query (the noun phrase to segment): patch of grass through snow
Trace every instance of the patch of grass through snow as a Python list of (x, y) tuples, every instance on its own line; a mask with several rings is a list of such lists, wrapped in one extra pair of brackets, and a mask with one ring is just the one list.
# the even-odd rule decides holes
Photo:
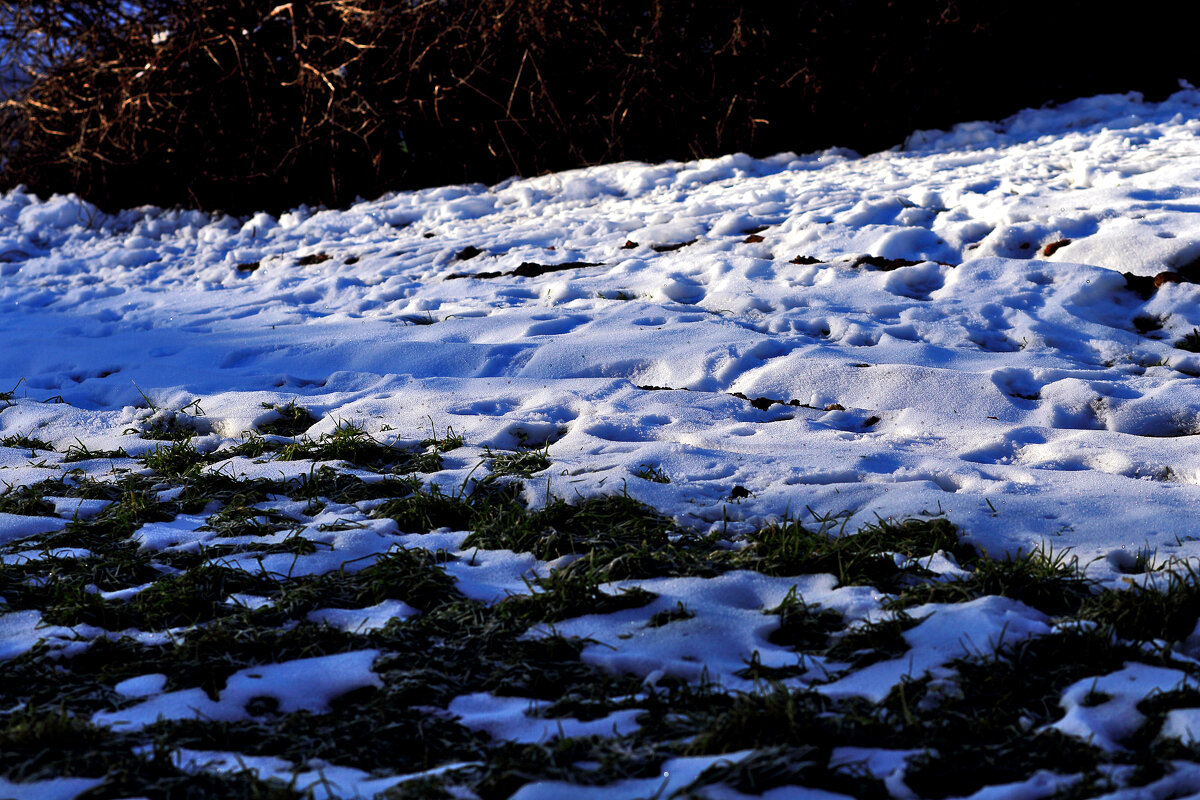
[[(905, 781), (924, 798), (968, 794), (989, 785), (1024, 780), (1040, 769), (1084, 776), (1077, 785), (1093, 791), (1111, 765), (1131, 766), (1135, 782), (1154, 780), (1169, 759), (1200, 760), (1200, 751), (1155, 738), (1169, 709), (1200, 707), (1200, 696), (1182, 691), (1142, 701), (1147, 720), (1124, 752), (1105, 753), (1046, 727), (1063, 715), (1058, 700), (1066, 686), (1136, 661), (1198, 672), (1171, 648), (1191, 634), (1200, 615), (1200, 576), (1181, 564), (1124, 591), (1094, 587), (1066, 555), (1040, 550), (999, 561), (966, 546), (946, 519), (881, 521), (852, 532), (835, 516), (806, 526), (789, 519), (732, 542), (683, 530), (625, 494), (526, 508), (512, 482), (483, 480), (470, 493), (451, 495), (423, 486), (412, 473), (440, 469), (440, 454), (463, 444), (451, 431), (408, 448), (386, 445), (349, 424), (312, 439), (300, 436), (313, 425), (294, 404), (275, 408), (293, 427), (266, 431), (234, 448), (201, 455), (186, 437), (170, 439), (137, 459), (152, 475), (124, 473), (102, 482), (77, 472), (0, 493), (0, 511), (51, 517), (50, 497), (90, 498), (108, 503), (91, 517), (66, 521), (60, 530), (1, 545), (0, 593), (6, 611), (37, 610), (48, 624), (98, 627), (113, 633), (66, 652), (50, 641), (6, 662), (0, 689), (0, 773), (17, 782), (57, 776), (107, 776), (99, 794), (163, 796), (186, 792), (234, 797), (292, 797), (285, 784), (238, 775), (182, 774), (168, 759), (173, 748), (215, 749), (286, 758), (299, 768), (314, 758), (387, 776), (465, 761), (476, 765), (393, 788), (388, 797), (432, 797), (455, 788), (501, 799), (533, 779), (600, 785), (628, 777), (656, 777), (667, 758), (755, 750), (747, 759), (707, 769), (689, 791), (719, 783), (749, 794), (795, 784), (862, 797), (887, 796), (882, 783), (860, 767), (829, 765), (836, 747), (913, 749)], [(527, 631), (574, 617), (640, 607), (654, 599), (644, 590), (613, 592), (612, 581), (661, 577), (711, 577), (735, 569), (776, 576), (830, 573), (843, 585), (868, 585), (885, 595), (892, 615), (852, 627), (841, 615), (792, 594), (764, 613), (776, 621), (770, 642), (857, 668), (906, 653), (915, 606), (1005, 595), (1067, 623), (1053, 633), (952, 662), (950, 676), (906, 678), (882, 703), (829, 699), (797, 683), (798, 670), (768, 670), (752, 658), (742, 676), (759, 681), (759, 689), (742, 693), (665, 676), (651, 686), (634, 676), (606, 673), (579, 658), (586, 642), (554, 635), (527, 639)], [(163, 721), (138, 734), (116, 734), (87, 724), (90, 715), (131, 705), (113, 686), (148, 672), (168, 675), (167, 691), (199, 687), (217, 699), (231, 674), (254, 666), (365, 649), (383, 653), (373, 666), (383, 685), (342, 695), (330, 713), (283, 713), (264, 702), (243, 722)], [(550, 576), (532, 579), (528, 591), (489, 605), (463, 596), (444, 566), (454, 557), (442, 550), (383, 548), (377, 556), (321, 574), (296, 577), (229, 567), (221, 558), (284, 553), (300, 558), (327, 548), (307, 519), (330, 504), (364, 503), (370, 517), (393, 520), (401, 532), (422, 534), (442, 527), (470, 531), (463, 547), (528, 553), (545, 562), (569, 556)], [(546, 701), (536, 717), (592, 720), (635, 708), (639, 727), (628, 734), (513, 744), (467, 728), (442, 710), (456, 697), (478, 692)], [(373, 631), (350, 632), (311, 622), (308, 615), (321, 608), (364, 608), (399, 599), (420, 613)], [(175, 550), (143, 549), (135, 535), (144, 523), (173, 521), (180, 513), (201, 514), (214, 538), (205, 546)], [(325, 462), (297, 480), (240, 479), (204, 468), (225, 458), (269, 456)], [(547, 449), (492, 455), (492, 475), (527, 476), (548, 466)], [(683, 604), (651, 616), (646, 636), (692, 617)], [(967, 570), (963, 577), (943, 578), (924, 567), (939, 553)], [(176, 630), (169, 639), (145, 645), (119, 632)], [(337, 461), (384, 474), (369, 481), (333, 467)], [(80, 443), (67, 460), (127, 456), (89, 451)], [(230, 602), (234, 594), (262, 597), (261, 608)]]

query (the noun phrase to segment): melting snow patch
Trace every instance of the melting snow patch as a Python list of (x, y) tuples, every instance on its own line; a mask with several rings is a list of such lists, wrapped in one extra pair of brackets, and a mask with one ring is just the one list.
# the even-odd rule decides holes
[(284, 759), (268, 756), (248, 756), (237, 753), (218, 751), (204, 751), (181, 748), (172, 752), (172, 761), (181, 770), (193, 773), (204, 771), (222, 773), (253, 772), (262, 780), (274, 778), (292, 786), (297, 792), (310, 793), (313, 800), (354, 800), (372, 798), (401, 783), (442, 774), (466, 767), (473, 766), (475, 762), (450, 764), (418, 773), (398, 776), (376, 777), (362, 770), (330, 764), (319, 759), (309, 759), (304, 770)]
[(529, 581), (546, 573), (545, 564), (529, 553), (518, 553), (508, 550), (481, 550), (477, 549), (456, 552), (457, 560), (446, 563), (442, 568), (456, 579), (456, 588), (468, 598), (488, 603), (499, 601), (509, 594), (524, 594), (529, 592)]
[(1052, 796), (1067, 789), (1080, 781), (1080, 776), (1058, 774), (1044, 770), (1039, 770), (1026, 780), (986, 787), (968, 796), (965, 800), (1038, 800)]
[(1119, 790), (1099, 796), (1094, 800), (1171, 800), (1175, 798), (1192, 798), (1200, 794), (1200, 766), (1193, 763), (1181, 761), (1171, 761), (1167, 766), (1169, 771), (1167, 775), (1144, 786)]
[(194, 552), (204, 543), (215, 538), (216, 534), (211, 530), (200, 531), (201, 527), (206, 525), (207, 519), (202, 516), (182, 514), (169, 521), (147, 523), (133, 533), (131, 538), (138, 543), (143, 550), (152, 551), (175, 549)]
[(153, 673), (127, 679), (118, 683), (113, 687), (115, 691), (123, 696), (137, 698), (160, 694), (166, 686), (167, 676), (160, 673)]
[[(806, 575), (793, 578), (774, 578), (751, 572), (734, 571), (711, 578), (671, 578), (619, 582), (602, 587), (612, 594), (622, 589), (640, 588), (657, 596), (645, 606), (602, 615), (591, 615), (558, 622), (552, 627), (558, 634), (593, 640), (582, 652), (583, 660), (617, 673), (633, 673), (653, 684), (666, 675), (697, 682), (702, 676), (736, 690), (752, 690), (755, 681), (735, 676), (755, 659), (765, 667), (807, 666), (817, 676), (823, 675), (819, 659), (806, 657), (786, 647), (773, 644), (766, 637), (779, 626), (779, 617), (764, 612), (779, 605), (794, 587), (802, 600), (860, 616), (876, 606), (877, 592), (867, 587), (834, 588), (836, 581), (831, 575)], [(676, 613), (681, 609), (691, 617), (674, 619), (659, 627), (651, 624), (654, 615)]]
[(25, 782), (12, 782), (0, 775), (0, 797), (19, 799), (24, 798), (31, 800), (72, 800), (79, 795), (104, 783), (105, 778), (89, 778), (67, 777)]
[(1200, 708), (1185, 708), (1168, 711), (1159, 735), (1163, 739), (1177, 739), (1184, 747), (1191, 747), (1200, 742)]
[(256, 698), (270, 698), (277, 702), (276, 710), (283, 713), (302, 711), (321, 713), (328, 711), (330, 700), (351, 690), (383, 685), (370, 667), (379, 654), (378, 650), (363, 650), (333, 655), (302, 659), (239, 670), (229, 677), (217, 700), (212, 700), (202, 689), (188, 689), (158, 695), (149, 700), (119, 711), (98, 712), (92, 716), (92, 724), (108, 726), (123, 732), (140, 730), (160, 719), (209, 719), (217, 721), (236, 721), (252, 718), (245, 706)]
[(901, 657), (875, 663), (831, 683), (816, 687), (817, 691), (832, 698), (863, 697), (880, 703), (903, 678), (917, 679), (930, 672), (940, 675), (938, 668), (955, 659), (971, 656), (989, 656), (1028, 637), (1049, 633), (1051, 628), (1045, 615), (1017, 601), (998, 596), (987, 596), (963, 604), (928, 604), (909, 609), (910, 616), (925, 619), (902, 635), (911, 648)]
[[(622, 779), (604, 786), (580, 786), (561, 781), (539, 781), (526, 784), (511, 796), (509, 800), (559, 800), (565, 796), (582, 800), (627, 800), (634, 797), (668, 797), (695, 781), (707, 768), (723, 762), (734, 764), (750, 755), (754, 751), (740, 751), (716, 756), (706, 756), (669, 759), (662, 764), (661, 776), (644, 779)], [(828, 796), (819, 798), (825, 800)]]
[(64, 520), (53, 517), (45, 517), (29, 516), (0, 512), (0, 544), (39, 534), (60, 530), (64, 524)]
[(837, 747), (831, 752), (829, 763), (830, 768), (861, 768), (874, 777), (882, 781), (892, 797), (902, 800), (910, 800), (917, 796), (903, 783), (908, 759), (923, 752), (922, 750), (892, 750), (877, 748), (847, 747)]
[(639, 709), (617, 711), (598, 719), (585, 721), (569, 718), (543, 718), (532, 715), (551, 704), (549, 702), (517, 697), (499, 697), (484, 693), (474, 693), (454, 698), (446, 710), (458, 718), (458, 722), (469, 729), (486, 731), (493, 738), (522, 743), (544, 743), (555, 739), (595, 736), (621, 736), (638, 729), (636, 717), (643, 712)]
[(1110, 752), (1123, 749), (1121, 743), (1140, 728), (1147, 719), (1137, 709), (1137, 705), (1150, 694), (1167, 692), (1178, 689), (1199, 689), (1200, 683), (1181, 671), (1128, 662), (1123, 669), (1100, 677), (1084, 679), (1073, 684), (1063, 692), (1060, 703), (1067, 714), (1049, 727), (1086, 740), (1095, 746)]
[(64, 655), (72, 655), (86, 648), (88, 641), (104, 633), (101, 629), (88, 625), (79, 625), (72, 628), (43, 624), (41, 612), (33, 609), (0, 613), (0, 661), (17, 657), (30, 650), (40, 642), (45, 642), (52, 648)]
[(309, 621), (328, 624), (339, 629), (354, 632), (367, 632), (383, 628), (393, 619), (402, 620), (420, 614), (418, 610), (401, 601), (389, 599), (375, 605), (356, 609), (338, 608), (330, 608), (314, 610), (307, 615)]

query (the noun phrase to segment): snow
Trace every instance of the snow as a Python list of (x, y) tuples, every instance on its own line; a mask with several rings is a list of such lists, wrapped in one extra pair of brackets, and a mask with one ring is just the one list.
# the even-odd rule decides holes
[(1200, 770), (1196, 764), (1182, 761), (1169, 762), (1170, 771), (1166, 776), (1141, 787), (1118, 790), (1110, 793), (1098, 796), (1096, 800), (1156, 800), (1174, 797), (1194, 797), (1200, 790)]
[[(683, 757), (665, 760), (660, 777), (623, 779), (604, 786), (579, 786), (557, 781), (541, 781), (525, 785), (511, 796), (511, 800), (554, 800), (568, 795), (583, 800), (622, 800), (633, 797), (669, 797), (677, 791), (689, 785), (707, 769), (719, 763), (736, 763), (749, 755), (753, 751), (741, 751), (718, 756)], [(802, 793), (800, 797), (806, 800), (833, 800), (839, 796), (829, 793), (821, 792), (808, 795)]]
[(986, 787), (971, 795), (966, 800), (1037, 800), (1053, 796), (1058, 792), (1066, 791), (1079, 780), (1077, 776), (1062, 776), (1046, 771), (1039, 771), (1027, 780), (1017, 782)]
[(173, 763), (185, 772), (197, 772), (204, 771), (237, 773), (247, 769), (262, 779), (275, 778), (293, 786), (298, 792), (309, 793), (316, 800), (372, 798), (392, 787), (405, 782), (472, 765), (468, 763), (449, 765), (409, 775), (377, 778), (361, 770), (327, 764), (315, 758), (306, 763), (311, 769), (301, 770), (287, 760), (269, 756), (247, 756), (237, 753), (218, 751), (202, 751), (179, 747), (172, 755)]
[(31, 649), (40, 642), (53, 649), (66, 653), (76, 652), (86, 647), (82, 642), (105, 632), (92, 626), (83, 625), (70, 628), (45, 624), (38, 610), (19, 610), (0, 614), (0, 660), (11, 659)]
[(94, 724), (108, 726), (121, 731), (137, 731), (161, 719), (205, 719), (221, 721), (235, 721), (253, 718), (246, 706), (253, 700), (266, 697), (275, 700), (277, 710), (283, 713), (302, 711), (321, 713), (328, 710), (331, 699), (358, 688), (383, 685), (370, 666), (380, 653), (374, 649), (301, 659), (240, 670), (228, 678), (217, 699), (211, 699), (203, 689), (187, 689), (162, 693), (158, 675), (142, 676), (136, 679), (134, 696), (150, 698), (137, 704), (117, 711), (96, 713), (91, 720)]
[[(1138, 703), (1151, 693), (1164, 693), (1179, 689), (1197, 689), (1198, 683), (1180, 670), (1129, 663), (1123, 669), (1101, 677), (1084, 679), (1065, 689), (1060, 702), (1067, 714), (1052, 726), (1062, 732), (1085, 739), (1095, 746), (1110, 751), (1122, 749), (1120, 742), (1139, 728), (1146, 718), (1137, 709)], [(1162, 732), (1164, 738), (1191, 738), (1191, 734), (1179, 728), (1188, 719), (1171, 711), (1174, 716)], [(1196, 709), (1187, 709), (1193, 715)]]
[[(732, 537), (781, 518), (849, 517), (849, 529), (883, 518), (943, 515), (992, 556), (1049, 546), (1073, 554), (1097, 582), (1121, 587), (1143, 553), (1161, 560), (1199, 558), (1200, 356), (1172, 346), (1200, 325), (1200, 284), (1151, 280), (1200, 259), (1200, 93), (1189, 88), (1158, 104), (1130, 95), (1088, 98), (994, 122), (912, 134), (904, 147), (864, 157), (842, 150), (756, 159), (740, 154), (686, 163), (606, 165), (529, 179), (396, 193), (343, 210), (308, 209), (242, 219), (144, 207), (108, 216), (74, 195), (40, 199), (18, 188), (0, 198), (0, 389), (13, 391), (0, 416), (0, 435), (44, 438), (58, 453), (0, 446), (0, 481), (23, 486), (76, 469), (103, 477), (112, 458), (63, 463), (68, 446), (142, 454), (157, 447), (128, 429), (191, 405), (202, 452), (229, 444), (275, 414), (262, 405), (295, 402), (317, 415), (312, 437), (352, 422), (384, 442), (414, 442), (452, 428), (466, 441), (427, 482), (453, 495), (487, 474), (486, 450), (544, 446), (553, 466), (524, 484), (528, 503), (625, 491), (690, 529)], [(838, 586), (831, 575), (780, 578), (736, 571), (713, 578), (656, 578), (603, 587), (649, 589), (657, 597), (645, 607), (560, 621), (553, 632), (590, 638), (583, 660), (654, 683), (668, 675), (750, 691), (746, 665), (798, 668), (789, 682), (837, 698), (881, 699), (904, 678), (945, 677), (947, 663), (1051, 632), (1051, 620), (1018, 602), (997, 597), (909, 609), (921, 622), (904, 633), (909, 652), (856, 671), (770, 643), (779, 618), (765, 613), (793, 591), (860, 624), (885, 616), (876, 589)], [(465, 531), (403, 531), (360, 506), (330, 505), (314, 515), (290, 509), (317, 552), (216, 557), (223, 566), (295, 577), (364, 568), (395, 546), (448, 550), (446, 570), (466, 597), (490, 603), (531, 591), (528, 581), (554, 568), (528, 554), (462, 548)], [(135, 731), (160, 719), (246, 720), (251, 699), (272, 696), (283, 710), (323, 711), (337, 694), (380, 683), (370, 667), (379, 651), (367, 650), (239, 670), (215, 699), (196, 688), (165, 692), (166, 677), (151, 673), (117, 685), (131, 704), (92, 721)], [(1142, 720), (1138, 700), (1186, 684), (1184, 672), (1133, 664), (1068, 688), (1057, 729), (1114, 752)], [(636, 729), (635, 711), (588, 721), (529, 716), (545, 702), (470, 693), (448, 705), (463, 725), (520, 743)], [(398, 782), (337, 766), (178, 750), (187, 769), (256, 769), (324, 792), (327, 779), (369, 796)], [(587, 788), (542, 781), (519, 789), (516, 798), (669, 796), (718, 759), (669, 759), (661, 777)], [(0, 660), (18, 656), (43, 639), (66, 653), (107, 632), (43, 625), (39, 611), (0, 613)], [(134, 535), (144, 550), (197, 552), (215, 541), (202, 513), (144, 525)], [(347, 630), (368, 632), (419, 613), (396, 599), (364, 609), (319, 608), (308, 618)], [(71, 516), (99, 513), (102, 502), (58, 500), (55, 518), (0, 513), (0, 544), (62, 527)], [(300, 478), (315, 465), (234, 458), (207, 468), (251, 477)], [(900, 793), (907, 751), (842, 752), (844, 760), (864, 762)], [(1041, 772), (1023, 783), (985, 789), (976, 796), (1042, 797), (1074, 779)], [(1170, 710), (1160, 736), (1195, 744), (1197, 710)], [(38, 797), (69, 797), (95, 784), (69, 778), (37, 784)], [(1162, 791), (1194, 791), (1200, 778), (1181, 766)], [(781, 786), (763, 797), (831, 797), (822, 791)], [(650, 617), (682, 607), (694, 616), (651, 628)], [(929, 563), (943, 576), (962, 572), (942, 554)], [(646, 466), (664, 472), (670, 484), (637, 476)], [(254, 608), (266, 600), (241, 594), (228, 600)], [(703, 796), (740, 796), (718, 785)], [(44, 557), (30, 550), (5, 563)]]
[[(779, 617), (763, 611), (779, 606), (794, 588), (803, 601), (839, 611), (853, 620), (879, 608), (877, 589), (861, 586), (834, 588), (836, 581), (831, 574), (776, 579), (752, 572), (734, 571), (711, 578), (671, 578), (625, 581), (602, 587), (610, 593), (637, 588), (653, 593), (656, 598), (642, 607), (605, 614), (590, 615), (557, 622), (552, 629), (559, 634), (591, 640), (581, 656), (585, 662), (599, 665), (617, 673), (636, 674), (650, 684), (669, 676), (692, 681), (713, 680), (729, 688), (748, 692), (756, 682), (736, 675), (748, 667), (752, 653), (764, 667), (803, 667), (808, 680), (822, 680), (828, 675), (823, 659), (799, 655), (790, 648), (769, 642), (768, 636), (779, 627)], [(657, 628), (650, 624), (653, 615), (680, 610), (694, 615)]]
[(907, 767), (907, 759), (922, 752), (918, 750), (890, 750), (877, 748), (839, 747), (833, 750), (829, 763), (830, 767), (851, 767), (862, 768), (869, 774), (882, 780), (891, 795), (902, 800), (908, 800), (916, 796), (902, 781)]
[(635, 718), (642, 712), (636, 709), (620, 711), (586, 722), (569, 718), (540, 719), (529, 714), (550, 705), (549, 702), (516, 697), (496, 697), (483, 692), (456, 697), (447, 707), (448, 712), (468, 729), (486, 731), (491, 737), (522, 743), (543, 743), (559, 738), (569, 738), (628, 733), (638, 728)]
[(167, 676), (160, 673), (154, 673), (134, 677), (117, 683), (113, 688), (117, 693), (129, 697), (143, 697), (162, 693), (167, 683)]
[(36, 800), (69, 800), (103, 783), (103, 778), (56, 778), (30, 782), (12, 782), (0, 776), (0, 796), (18, 798), (36, 798)]
[[(219, 437), (235, 437), (267, 414), (260, 403), (297, 400), (325, 416), (314, 435), (344, 419), (419, 437), (422, 426), (453, 427), (476, 446), (512, 447), (518, 435), (553, 443), (549, 492), (570, 496), (622, 488), (694, 527), (750, 527), (794, 509), (888, 517), (939, 508), (991, 552), (1026, 549), (1049, 537), (1088, 561), (1122, 548), (1148, 546), (1162, 555), (1193, 555), (1188, 518), (1196, 512), (1200, 465), (1188, 435), (1200, 429), (1200, 358), (1170, 346), (1200, 323), (1195, 284), (1168, 283), (1146, 300), (1125, 289), (1124, 271), (1149, 277), (1199, 256), (1196, 92), (1185, 91), (1160, 104), (1142, 103), (1136, 95), (1093, 98), (942, 134), (926, 132), (909, 148), (858, 158), (843, 151), (757, 160), (738, 155), (687, 164), (617, 164), (487, 187), (471, 185), (392, 195), (342, 211), (299, 209), (276, 220), (262, 213), (248, 222), (146, 208), (106, 216), (74, 197), (36, 198), (15, 190), (4, 197), (0, 302), (8, 347), (0, 354), (0, 385), (17, 387), (17, 405), (4, 413), (5, 434), (47, 434), (61, 450), (78, 438), (92, 448), (152, 449), (119, 433), (137, 420), (143, 391), (162, 409), (201, 400), (201, 422)], [(533, 277), (447, 278), (456, 273), (508, 272), (525, 264), (597, 263)], [(852, 265), (863, 255), (927, 262), (891, 270)], [(641, 463), (660, 467), (675, 481), (669, 488), (631, 477)], [(755, 409), (727, 392), (805, 404)], [(1161, 320), (1162, 331), (1138, 334), (1134, 318)], [(749, 502), (727, 502), (734, 484), (752, 491)], [(11, 527), (32, 522), (5, 519), (5, 539), (30, 532)], [(761, 242), (744, 243), (746, 229), (765, 225)], [(1101, 560), (1094, 569), (1101, 579), (1119, 575)], [(462, 481), (473, 463), (438, 478)], [(298, 259), (319, 252), (329, 259), (301, 266)], [(292, 465), (258, 465), (278, 477)], [(455, 260), (470, 245), (483, 254)], [(826, 263), (791, 264), (800, 255)]]
[(907, 610), (911, 617), (924, 620), (902, 635), (911, 649), (899, 658), (878, 662), (817, 689), (823, 694), (833, 698), (860, 696), (879, 702), (904, 678), (918, 678), (928, 673), (937, 676), (937, 668), (952, 660), (973, 655), (991, 655), (1028, 637), (1051, 632), (1045, 615), (1008, 598), (988, 596), (963, 604), (928, 604)]
[(415, 609), (399, 600), (386, 600), (374, 605), (357, 609), (334, 608), (320, 609), (308, 613), (308, 620), (315, 622), (322, 622), (343, 630), (362, 632), (374, 630), (384, 627), (393, 619), (402, 620), (420, 613)]

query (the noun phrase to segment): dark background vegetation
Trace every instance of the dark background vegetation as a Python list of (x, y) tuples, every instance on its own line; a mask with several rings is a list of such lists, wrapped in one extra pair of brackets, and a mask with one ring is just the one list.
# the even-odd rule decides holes
[(1178, 88), (1178, 78), (1198, 79), (1187, 22), (1151, 2), (1118, 17), (1101, 15), (1093, 2), (912, 0), (761, 2), (750, 0), (320, 0), (280, 4), (279, 0), (11, 1), (0, 4), (0, 43), (8, 69), (25, 64), (30, 77), (10, 83), (11, 97), (0, 110), (0, 189), (22, 184), (41, 194), (74, 191), (107, 210), (149, 203), (238, 212), (281, 210), (302, 203), (338, 206), (391, 189), (507, 178), (608, 161), (684, 159), (740, 151), (758, 155), (844, 146), (867, 152), (898, 145), (911, 130), (1004, 116), (1024, 108), (1096, 93), (1136, 91), (1158, 100)]

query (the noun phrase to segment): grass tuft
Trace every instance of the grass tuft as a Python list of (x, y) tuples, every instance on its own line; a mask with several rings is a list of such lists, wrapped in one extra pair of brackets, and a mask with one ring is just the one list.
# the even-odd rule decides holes
[(685, 605), (681, 601), (677, 603), (676, 608), (663, 610), (654, 614), (646, 624), (646, 628), (656, 628), (664, 626), (672, 622), (685, 620), (694, 618), (695, 614), (687, 609)]
[(285, 404), (262, 403), (263, 408), (275, 411), (278, 416), (270, 421), (262, 423), (257, 426), (260, 433), (267, 435), (275, 435), (289, 437), (299, 436), (311, 428), (318, 420), (309, 410), (297, 405), (295, 399)]
[(205, 462), (189, 439), (178, 439), (167, 445), (160, 445), (153, 450), (139, 457), (142, 464), (164, 477), (185, 478), (198, 474)]
[(1011, 558), (1000, 560), (981, 558), (970, 564), (971, 571), (968, 577), (937, 582), (927, 582), (905, 589), (888, 607), (900, 609), (926, 603), (962, 603), (990, 595), (1004, 596), (1019, 601), (1053, 616), (1075, 615), (1093, 597), (1093, 584), (1084, 577), (1075, 558), (1068, 558), (1066, 552), (1054, 553), (1052, 549), (1040, 547), (1026, 553), (1019, 553)]
[[(875, 586), (885, 591), (895, 591), (913, 584), (928, 573), (914, 561), (941, 551), (958, 554), (963, 559), (974, 557), (974, 550), (960, 544), (953, 526), (945, 519), (911, 520), (900, 522), (881, 520), (852, 534), (834, 530), (835, 519), (825, 518), (818, 529), (811, 530), (801, 525), (798, 520), (786, 520), (751, 534), (749, 545), (737, 553), (735, 560), (744, 568), (780, 576), (831, 572), (843, 585), (862, 584)], [(908, 566), (897, 566), (897, 555), (909, 560)]]
[(881, 661), (893, 659), (901, 656), (911, 648), (902, 634), (924, 621), (925, 617), (915, 618), (900, 610), (885, 618), (853, 627), (846, 631), (825, 653), (831, 660), (850, 664), (856, 670)]
[(1138, 642), (1164, 641), (1169, 643), (1182, 641), (1191, 634), (1200, 618), (1200, 576), (1191, 562), (1185, 562), (1165, 571), (1151, 574), (1145, 582), (1133, 584), (1124, 590), (1106, 590), (1088, 599), (1079, 609), (1078, 616), (1110, 628), (1122, 639)]
[(463, 546), (530, 552), (540, 559), (549, 560), (566, 555), (582, 555), (595, 551), (613, 551), (628, 547), (661, 546), (667, 543), (668, 522), (648, 507), (623, 494), (590, 498), (573, 505), (557, 499), (538, 511), (529, 512), (516, 502), (485, 500), (471, 521), (472, 532)]
[(358, 426), (348, 423), (341, 423), (331, 432), (322, 434), (315, 439), (301, 439), (285, 445), (279, 449), (275, 457), (279, 461), (311, 460), (318, 462), (342, 461), (370, 471), (397, 474), (437, 472), (441, 469), (442, 461), (439, 453), (391, 446), (380, 443)]
[(36, 450), (41, 450), (47, 452), (56, 452), (53, 445), (40, 439), (35, 438), (23, 435), (10, 435), (0, 439), (0, 446), (25, 449), (30, 449), (31, 455), (36, 455)]
[(487, 455), (493, 476), (513, 476), (527, 478), (550, 467), (551, 461), (548, 455), (548, 446), (541, 450), (523, 450), (511, 453), (505, 453), (495, 454), (488, 448)]
[[(178, 442), (187, 441), (200, 433), (194, 420), (182, 409), (178, 412), (170, 412), (158, 410), (139, 427), (126, 429), (123, 434), (139, 434), (141, 438), (149, 440)], [(198, 413), (202, 413), (197, 401), (184, 408), (195, 406)]]
[(457, 434), (450, 426), (445, 436), (439, 438), (436, 434), (436, 430), (433, 431), (433, 437), (422, 440), (419, 444), (421, 448), (432, 449), (442, 453), (451, 451), (459, 448), (464, 445), (464, 438), (461, 434)]
[(76, 443), (68, 446), (62, 459), (63, 463), (70, 463), (95, 459), (106, 459), (129, 458), (128, 453), (122, 448), (111, 450), (91, 450), (80, 440), (76, 438)]
[(1200, 353), (1200, 329), (1194, 328), (1192, 332), (1186, 334), (1180, 339), (1174, 342), (1174, 347), (1180, 349), (1196, 353)]
[(662, 468), (649, 464), (642, 464), (632, 472), (637, 477), (656, 483), (667, 484), (671, 483), (671, 479)]
[(780, 616), (779, 627), (769, 635), (768, 640), (773, 643), (805, 651), (825, 650), (831, 635), (844, 628), (844, 622), (841, 614), (831, 609), (822, 608), (818, 605), (805, 603), (793, 586), (780, 604), (766, 613)]
[(43, 487), (36, 485), (16, 486), (7, 486), (0, 496), (0, 513), (7, 513), (28, 516), (55, 516), (55, 506), (44, 498)]

